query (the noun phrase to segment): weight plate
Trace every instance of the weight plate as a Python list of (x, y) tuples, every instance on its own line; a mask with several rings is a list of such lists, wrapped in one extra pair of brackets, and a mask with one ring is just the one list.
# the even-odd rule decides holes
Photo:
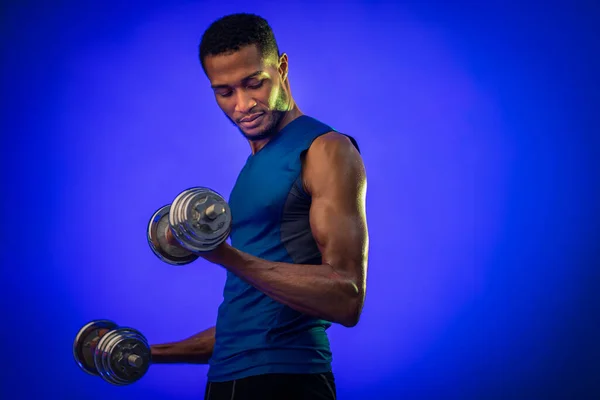
[(94, 355), (95, 349), (103, 335), (117, 327), (117, 324), (109, 320), (96, 320), (88, 323), (81, 328), (75, 338), (73, 346), (73, 356), (78, 366), (85, 372), (94, 376), (98, 376), (99, 374), (95, 366), (94, 359)]
[(166, 237), (166, 233), (169, 228), (169, 213), (172, 205), (166, 205), (157, 210), (152, 216), (148, 224), (147, 233), (147, 238), (150, 248), (156, 256), (164, 262), (173, 265), (186, 265), (198, 259), (198, 256), (189, 251), (177, 246), (173, 246), (168, 243)]
[(116, 385), (127, 385), (135, 382), (145, 375), (151, 363), (151, 356), (150, 347), (146, 339), (139, 331), (129, 328), (120, 328), (110, 332), (101, 339), (96, 349), (94, 358), (96, 367), (102, 378), (109, 383)]
[[(187, 248), (197, 252), (204, 252), (213, 250), (226, 240), (230, 233), (231, 227), (231, 211), (225, 199), (218, 193), (204, 187), (195, 187), (181, 192), (173, 202), (169, 218), (170, 224), (173, 228), (173, 232), (177, 239)], [(207, 213), (207, 210), (220, 211), (215, 213)]]

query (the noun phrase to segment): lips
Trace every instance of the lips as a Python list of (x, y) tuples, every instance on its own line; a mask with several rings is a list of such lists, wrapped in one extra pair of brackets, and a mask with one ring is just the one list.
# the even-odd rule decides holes
[(247, 129), (251, 129), (257, 127), (260, 123), (264, 114), (265, 113), (258, 113), (253, 115), (249, 116), (243, 118), (239, 121), (241, 126)]
[(256, 114), (242, 118), (240, 121), (240, 123), (247, 123), (251, 122), (255, 120), (259, 117), (263, 115), (263, 113), (258, 113)]

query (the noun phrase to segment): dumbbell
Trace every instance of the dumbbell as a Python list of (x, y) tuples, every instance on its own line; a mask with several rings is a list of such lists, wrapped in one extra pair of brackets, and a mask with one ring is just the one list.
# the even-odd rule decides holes
[(131, 384), (135, 382), (145, 375), (151, 363), (151, 350), (146, 338), (137, 330), (125, 327), (120, 327), (115, 323), (109, 320), (95, 320), (83, 326), (76, 336), (73, 347), (73, 354), (76, 362), (83, 371), (91, 375), (100, 377), (111, 384), (121, 386)]
[[(231, 230), (231, 211), (225, 199), (218, 193), (210, 189), (202, 187), (194, 187), (185, 190), (178, 195), (173, 202), (158, 209), (152, 216), (148, 224), (147, 233), (147, 240), (154, 254), (163, 261), (172, 265), (183, 265), (191, 263), (200, 256), (196, 253), (212, 251), (228, 238)], [(166, 236), (169, 229), (181, 247), (169, 244)]]

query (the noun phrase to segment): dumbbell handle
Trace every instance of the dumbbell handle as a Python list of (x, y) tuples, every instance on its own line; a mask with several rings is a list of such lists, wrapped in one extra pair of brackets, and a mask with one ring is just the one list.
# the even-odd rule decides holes
[(143, 360), (141, 357), (135, 354), (132, 354), (127, 357), (128, 364), (130, 365), (130, 366), (138, 368), (142, 366)]
[(204, 211), (204, 212), (207, 218), (211, 219), (212, 220), (216, 219), (218, 216), (226, 212), (225, 207), (221, 204), (214, 204), (210, 206)]

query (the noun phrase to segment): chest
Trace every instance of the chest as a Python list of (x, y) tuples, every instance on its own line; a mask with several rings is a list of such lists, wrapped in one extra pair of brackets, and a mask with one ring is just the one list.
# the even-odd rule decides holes
[(232, 215), (233, 230), (242, 226), (259, 221), (263, 224), (276, 223), (280, 220), (286, 202), (293, 201), (289, 196), (293, 196), (292, 187), (301, 174), (302, 166), (299, 157), (267, 157), (248, 161), (240, 173), (230, 196), (229, 203)]

